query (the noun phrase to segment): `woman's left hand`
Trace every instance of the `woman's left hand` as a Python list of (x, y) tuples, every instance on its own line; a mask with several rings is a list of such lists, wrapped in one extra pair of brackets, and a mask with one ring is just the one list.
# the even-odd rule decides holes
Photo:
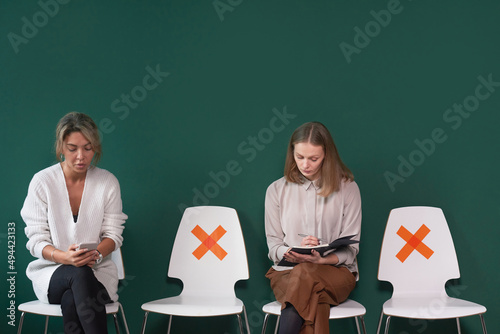
[(307, 262), (319, 264), (322, 264), (324, 258), (320, 256), (320, 255), (317, 251), (313, 250), (312, 249), (311, 254), (312, 255), (296, 253), (292, 251), (288, 251), (288, 252), (284, 254), (284, 258), (288, 261), (294, 263), (302, 263)]
[(318, 264), (325, 264), (334, 265), (339, 262), (337, 255), (333, 253), (323, 257), (315, 250), (311, 250), (311, 255), (306, 254), (302, 254), (296, 253), (292, 251), (289, 251), (284, 254), (284, 258), (289, 262), (296, 263), (304, 263), (306, 262)]
[(97, 253), (92, 260), (89, 261), (86, 265), (92, 268), (95, 265), (97, 257), (98, 257), (98, 253)]

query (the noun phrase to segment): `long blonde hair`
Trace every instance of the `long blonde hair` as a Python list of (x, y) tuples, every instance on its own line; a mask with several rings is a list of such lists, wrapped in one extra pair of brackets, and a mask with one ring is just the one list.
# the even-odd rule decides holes
[(304, 181), (295, 161), (294, 156), (294, 148), (297, 143), (309, 143), (313, 145), (322, 147), (325, 155), (321, 167), (320, 176), (316, 184), (321, 188), (320, 195), (326, 197), (339, 189), (342, 180), (350, 181), (354, 180), (354, 176), (347, 166), (342, 161), (338, 153), (336, 146), (330, 133), (324, 125), (318, 122), (309, 122), (302, 125), (294, 131), (289, 142), (285, 164), (284, 173), (285, 178), (288, 182), (299, 183), (303, 183)]

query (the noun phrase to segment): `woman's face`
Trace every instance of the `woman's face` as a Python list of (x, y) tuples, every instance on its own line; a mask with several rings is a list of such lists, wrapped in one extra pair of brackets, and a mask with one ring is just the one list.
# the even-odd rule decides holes
[(312, 181), (318, 179), (321, 175), (321, 168), (324, 157), (324, 151), (322, 146), (317, 146), (310, 143), (298, 143), (294, 145), (294, 158), (299, 170), (303, 176)]
[(65, 158), (63, 165), (70, 171), (77, 174), (81, 173), (85, 173), (90, 166), (94, 155), (94, 151), (91, 144), (84, 135), (80, 132), (71, 132), (65, 139), (63, 143), (62, 152)]

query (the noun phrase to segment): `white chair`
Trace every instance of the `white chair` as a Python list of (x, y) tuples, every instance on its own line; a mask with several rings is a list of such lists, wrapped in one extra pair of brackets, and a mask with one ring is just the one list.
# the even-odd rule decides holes
[(226, 315), (237, 315), (241, 334), (243, 331), (241, 313), (244, 314), (247, 332), (250, 333), (246, 311), (243, 302), (235, 296), (234, 286), (237, 281), (249, 278), (248, 266), (245, 245), (238, 217), (236, 211), (230, 208), (210, 206), (186, 208), (180, 223), (173, 246), (168, 272), (169, 277), (180, 279), (183, 284), (183, 289), (180, 295), (148, 302), (141, 306), (145, 313), (141, 333), (145, 332), (147, 317), (150, 312), (169, 315), (168, 333), (170, 333), (172, 316), (197, 317), (206, 317)]
[[(329, 320), (338, 319), (349, 318), (354, 317), (356, 325), (358, 334), (361, 334), (358, 318), (361, 322), (361, 327), (364, 334), (366, 334), (366, 329), (364, 321), (364, 315), (366, 314), (366, 310), (364, 306), (357, 302), (348, 298), (347, 300), (340, 304), (336, 306), (332, 306), (330, 309), (330, 313)], [(262, 334), (265, 334), (269, 315), (276, 315), (277, 319), (275, 329), (276, 334), (278, 330), (279, 321), (281, 313), (281, 305), (278, 301), (274, 301), (267, 304), (263, 306), (262, 310), (266, 313), (263, 324)]]
[[(48, 304), (37, 300), (24, 303), (18, 306), (18, 310), (22, 312), (19, 323), (18, 334), (21, 334), (24, 318), (26, 313), (36, 314), (46, 316), (45, 327), (44, 333), (47, 334), (49, 319), (49, 317), (62, 317), (61, 305), (57, 304)], [(129, 334), (129, 331), (123, 308), (120, 302), (113, 302), (115, 303), (106, 304), (106, 313), (113, 316), (116, 330), (119, 334), (119, 327), (117, 314), (120, 310), (125, 328), (127, 334)], [(118, 278), (121, 280), (125, 278), (125, 274), (124, 270), (123, 261), (121, 253), (121, 249), (117, 249), (111, 254), (113, 262), (116, 264), (118, 271)]]
[(458, 262), (452, 238), (444, 215), (441, 209), (430, 207), (404, 207), (391, 210), (388, 220), (381, 249), (378, 276), (378, 280), (391, 282), (393, 289), (393, 295), (383, 306), (377, 330), (378, 334), (381, 328), (384, 314), (387, 318), (384, 333), (388, 333), (391, 317), (398, 317), (416, 319), (456, 319), (459, 334), (461, 332), (459, 318), (479, 314), (482, 326), (483, 334), (487, 333), (483, 315), (486, 311), (485, 306), (448, 296), (445, 289), (445, 283), (451, 279), (456, 279), (460, 277)]

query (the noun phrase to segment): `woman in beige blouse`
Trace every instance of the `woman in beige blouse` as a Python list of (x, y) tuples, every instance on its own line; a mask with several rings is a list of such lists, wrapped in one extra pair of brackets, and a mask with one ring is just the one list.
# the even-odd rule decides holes
[[(329, 326), (328, 322), (330, 305), (337, 305), (346, 299), (355, 286), (357, 271), (356, 256), (359, 249), (357, 244), (342, 247), (323, 257), (317, 252), (313, 250), (311, 255), (303, 255), (290, 251), (292, 246), (315, 246), (321, 243), (329, 243), (340, 237), (354, 235), (353, 239), (359, 241), (361, 224), (361, 201), (359, 189), (350, 170), (342, 163), (330, 133), (322, 123), (311, 122), (304, 124), (295, 130), (290, 140), (285, 165), (284, 176), (271, 184), (267, 189), (265, 203), (265, 227), (270, 259), (275, 263), (266, 275), (269, 279), (276, 298), (282, 305), (279, 333), (329, 333)], [(297, 265), (294, 266), (278, 266), (282, 258)]]

